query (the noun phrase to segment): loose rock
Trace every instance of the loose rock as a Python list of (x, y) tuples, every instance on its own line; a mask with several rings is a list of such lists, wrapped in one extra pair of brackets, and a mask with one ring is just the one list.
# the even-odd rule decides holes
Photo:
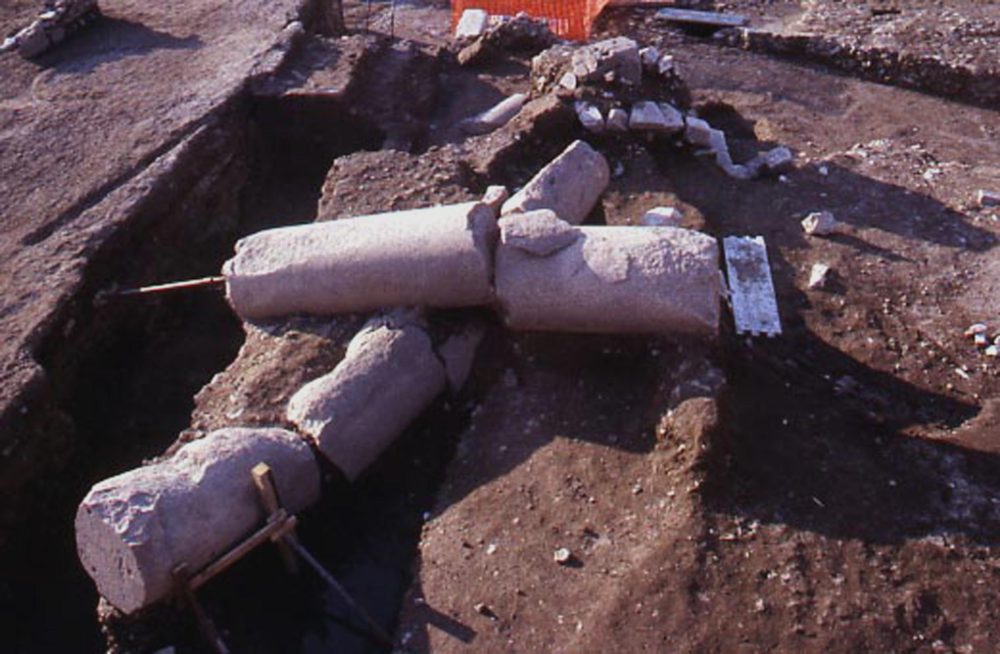
[(642, 225), (646, 226), (663, 227), (661, 226), (679, 227), (683, 219), (683, 214), (677, 209), (673, 207), (657, 207), (646, 212), (641, 221)]
[(841, 233), (845, 231), (846, 226), (835, 218), (831, 212), (827, 211), (810, 213), (801, 223), (804, 231), (807, 235), (823, 236)]
[(606, 123), (607, 128), (609, 131), (620, 132), (626, 132), (628, 129), (629, 117), (628, 112), (621, 108), (616, 107), (609, 111)]
[(808, 285), (810, 289), (822, 289), (827, 287), (831, 273), (831, 269), (827, 264), (818, 263), (813, 265), (810, 274)]
[(977, 196), (977, 202), (981, 208), (1000, 206), (1000, 192), (991, 191), (983, 189), (978, 191)]
[(585, 129), (593, 133), (598, 134), (603, 133), (606, 127), (604, 119), (599, 108), (591, 103), (580, 102), (576, 104), (576, 111), (581, 123)]

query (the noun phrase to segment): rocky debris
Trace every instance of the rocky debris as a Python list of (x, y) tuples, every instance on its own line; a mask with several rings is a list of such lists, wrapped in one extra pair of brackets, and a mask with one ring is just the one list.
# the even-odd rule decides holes
[(641, 63), (645, 71), (649, 72), (658, 71), (658, 63), (661, 57), (661, 53), (659, 49), (654, 46), (647, 46), (639, 49), (639, 55)]
[(396, 306), (460, 307), (488, 304), (492, 298), (491, 277), (493, 245), (496, 238), (496, 216), (490, 206), (479, 202), (397, 212), (267, 230), (249, 236), (236, 243), (236, 255), (223, 266), (227, 297), (237, 314), (249, 321), (300, 313), (319, 315), (361, 312)]
[(464, 66), (481, 64), (501, 56), (506, 51), (536, 53), (554, 44), (557, 40), (545, 20), (535, 19), (522, 11), (513, 17), (499, 16), (493, 17), (484, 31), (470, 43), (466, 43), (466, 38), (458, 41), (460, 49), (457, 54), (458, 63)]
[(262, 523), (265, 517), (249, 471), (261, 461), (270, 466), (284, 507), (293, 514), (315, 503), (320, 497), (320, 469), (307, 443), (295, 433), (273, 428), (234, 428), (215, 431), (186, 445), (165, 461), (135, 469), (96, 484), (81, 502), (75, 521), (77, 548), (83, 567), (96, 583), (99, 593), (122, 612), (131, 613), (170, 595), (174, 589), (173, 569), (184, 562), (193, 572), (201, 569)]
[(628, 131), (629, 119), (629, 113), (624, 109), (619, 107), (615, 107), (609, 110), (606, 123), (607, 130), (614, 132), (623, 133)]
[(561, 154), (542, 169), (520, 190), (503, 204), (502, 215), (525, 212), (540, 209), (551, 209), (562, 219), (572, 224), (581, 224), (596, 204), (598, 199), (610, 182), (610, 170), (605, 158), (588, 144), (579, 140), (572, 143)]
[(0, 52), (15, 50), (24, 58), (33, 58), (39, 56), (101, 16), (97, 0), (46, 0), (43, 12), (31, 24), (7, 38), (0, 45)]
[(333, 464), (350, 480), (355, 480), (402, 431), (444, 390), (447, 380), (442, 362), (435, 353), (424, 323), (414, 313), (402, 311), (373, 319), (351, 340), (343, 360), (329, 373), (306, 384), (289, 401), (286, 418), (311, 440), (326, 459)]
[(595, 105), (585, 102), (578, 102), (575, 107), (579, 119), (583, 127), (588, 131), (595, 134), (600, 134), (604, 132), (607, 126), (599, 108)]
[(809, 289), (819, 290), (827, 288), (830, 282), (832, 271), (829, 265), (821, 263), (817, 263), (812, 266), (808, 282)]
[(779, 174), (790, 172), (794, 169), (794, 156), (789, 148), (784, 146), (780, 146), (758, 154), (751, 166), (768, 173)]
[[(720, 309), (721, 287), (718, 246), (715, 239), (694, 231), (675, 228), (597, 227), (563, 227), (557, 234), (569, 242), (540, 257), (538, 244), (531, 240), (531, 229), (518, 226), (518, 215), (502, 219), (501, 239), (496, 258), (496, 292), (507, 326), (514, 330), (616, 333), (685, 333), (710, 337), (717, 333)], [(537, 237), (546, 246), (552, 244), (551, 227)], [(570, 241), (569, 230), (576, 232), (576, 238)]]
[(553, 561), (561, 565), (568, 564), (572, 559), (572, 552), (568, 548), (563, 547), (556, 549), (553, 553)]
[(629, 120), (629, 129), (633, 131), (669, 134), (675, 134), (684, 129), (684, 119), (678, 110), (668, 104), (645, 101), (633, 104)]
[(656, 207), (646, 212), (641, 220), (641, 224), (645, 226), (660, 227), (679, 227), (683, 219), (683, 213), (674, 207)]
[(489, 14), (485, 11), (481, 9), (465, 9), (462, 14), (455, 29), (455, 37), (458, 39), (473, 39), (482, 35), (487, 28), (489, 21)]
[(842, 233), (846, 230), (846, 226), (835, 218), (832, 212), (826, 211), (817, 212), (811, 213), (802, 220), (801, 224), (804, 231), (807, 235), (814, 236), (824, 236)]
[(485, 335), (485, 329), (483, 325), (478, 323), (471, 323), (464, 326), (445, 340), (436, 350), (443, 363), (450, 392), (455, 396), (461, 391), (472, 371), (473, 365), (478, 347)]
[(520, 112), (528, 98), (527, 94), (517, 93), (506, 98), (491, 108), (473, 117), (463, 121), (462, 126), (463, 131), (468, 134), (481, 135), (494, 131), (506, 124)]
[(690, 144), (698, 147), (709, 148), (725, 142), (724, 136), (720, 130), (714, 130), (708, 122), (694, 116), (687, 116), (685, 119), (684, 139)]
[(504, 202), (511, 196), (506, 186), (500, 185), (490, 185), (483, 194), (482, 202), (492, 208), (498, 216)]
[(635, 86), (642, 84), (642, 66), (640, 61), (638, 45), (635, 41), (626, 37), (616, 37), (585, 45), (574, 50), (570, 58), (570, 71), (582, 82), (604, 82), (609, 84), (616, 83)]
[(978, 348), (982, 349), (985, 355), (991, 357), (996, 357), (1000, 352), (1000, 330), (998, 330), (991, 335), (989, 326), (984, 323), (975, 323), (965, 330), (964, 335), (972, 338), (974, 345)]
[(1000, 206), (1000, 192), (982, 189), (977, 192), (977, 204), (982, 208), (993, 207)]

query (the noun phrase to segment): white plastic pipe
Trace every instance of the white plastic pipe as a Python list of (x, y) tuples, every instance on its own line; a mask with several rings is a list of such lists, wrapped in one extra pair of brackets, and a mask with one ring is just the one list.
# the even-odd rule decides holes
[(495, 206), (474, 202), (267, 230), (238, 241), (235, 256), (223, 265), (227, 296), (235, 311), (246, 320), (265, 319), (299, 313), (324, 315), (362, 312), (397, 306), (462, 307), (489, 304), (493, 298), (491, 279), (497, 228)]
[(445, 368), (433, 349), (430, 338), (419, 322), (397, 314), (372, 320), (351, 340), (343, 360), (329, 373), (308, 383), (292, 396), (287, 408), (287, 417), (303, 434), (312, 439), (321, 453), (351, 480), (356, 479), (446, 387)]
[(497, 251), (496, 292), (509, 328), (527, 330), (618, 333), (677, 333), (713, 337), (718, 331), (722, 287), (716, 240), (700, 232), (670, 227), (573, 227), (546, 212), (513, 216), (501, 219), (501, 243)]
[(264, 522), (265, 517), (250, 474), (256, 463), (266, 463), (271, 467), (282, 504), (292, 513), (300, 511), (320, 498), (320, 475), (317, 461), (305, 440), (288, 430), (261, 428), (232, 428), (219, 430), (183, 446), (171, 459), (117, 475), (94, 486), (80, 504), (75, 521), (77, 548), (81, 564), (96, 583), (99, 593), (120, 610), (128, 614), (168, 596), (173, 590), (172, 569), (185, 562), (194, 573), (221, 555)]

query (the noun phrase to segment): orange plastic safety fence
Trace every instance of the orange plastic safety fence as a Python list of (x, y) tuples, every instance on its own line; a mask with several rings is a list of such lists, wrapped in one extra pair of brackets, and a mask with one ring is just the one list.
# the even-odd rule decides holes
[(519, 12), (524, 12), (535, 18), (546, 19), (554, 33), (563, 38), (578, 40), (584, 40), (588, 38), (594, 21), (611, 0), (452, 0), (453, 21), (455, 24), (466, 9), (482, 9), (493, 15), (515, 15)]

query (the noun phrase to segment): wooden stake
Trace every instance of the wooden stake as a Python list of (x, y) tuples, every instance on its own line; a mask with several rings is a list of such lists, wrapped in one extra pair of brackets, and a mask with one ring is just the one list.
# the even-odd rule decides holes
[[(283, 511), (271, 468), (264, 462), (258, 464), (250, 471), (264, 510), (269, 516), (269, 521)], [(295, 553), (289, 543), (297, 539), (293, 529), (271, 535), (271, 539), (278, 547), (286, 567), (290, 574), (298, 574), (299, 568)]]
[(183, 601), (188, 605), (194, 615), (199, 629), (217, 654), (229, 654), (229, 649), (215, 625), (198, 600), (194, 593), (187, 564), (180, 564), (172, 571), (178, 594)]

